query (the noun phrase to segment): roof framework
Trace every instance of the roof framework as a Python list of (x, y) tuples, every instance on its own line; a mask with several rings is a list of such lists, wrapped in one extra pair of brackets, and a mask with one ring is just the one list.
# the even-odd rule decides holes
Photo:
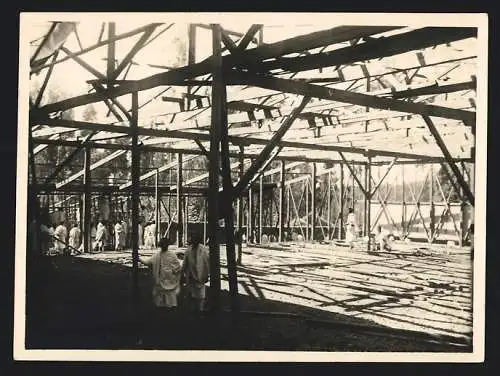
[[(227, 93), (229, 156), (237, 157), (245, 147), (244, 157), (256, 160), (252, 171), (273, 159), (312, 161), (340, 161), (342, 153), (348, 153), (351, 163), (364, 163), (369, 155), (371, 163), (391, 163), (395, 156), (400, 162), (446, 162), (462, 181), (454, 162), (473, 160), (475, 120), (475, 65), (474, 44), (477, 30), (473, 28), (430, 27), (415, 29), (399, 26), (342, 26), (313, 32), (269, 44), (262, 43), (265, 25), (252, 25), (244, 34), (221, 28), (223, 82), (228, 88)], [(168, 38), (173, 24), (150, 23), (117, 34), (115, 23), (102, 24), (96, 41), (83, 47), (80, 37), (82, 25), (69, 22), (54, 22), (39, 26), (42, 34), (32, 42), (31, 75), (44, 75), (43, 82), (31, 103), (30, 120), (35, 155), (51, 145), (71, 146), (81, 150), (82, 145), (116, 151), (94, 164), (91, 169), (104, 165), (132, 148), (131, 144), (116, 143), (120, 138), (132, 136), (132, 109), (122, 101), (131, 93), (146, 93), (138, 108), (138, 134), (141, 150), (208, 156), (213, 111), (211, 90), (206, 90), (204, 96), (198, 93), (202, 87), (214, 87), (213, 68), (215, 56), (197, 59), (196, 41), (197, 29), (211, 33), (212, 25), (186, 24), (188, 37), (188, 65), (177, 67), (135, 61), (141, 51)], [(90, 92), (50, 103), (43, 98), (53, 71), (66, 62), (73, 62), (92, 76), (84, 84)], [(60, 115), (65, 111), (87, 104), (102, 102), (108, 109), (108, 122), (92, 123), (76, 120), (63, 120)], [(101, 70), (86, 61), (86, 56), (104, 47), (106, 54)], [(144, 65), (161, 69), (161, 73), (145, 76), (135, 70)], [(117, 42), (132, 39), (122, 56), (117, 56)], [(54, 185), (59, 188), (83, 175), (82, 171)], [(301, 97), (310, 98), (299, 112), (293, 107)], [(158, 102), (171, 105), (164, 108), (179, 106), (178, 110), (158, 111)], [(181, 87), (180, 94), (169, 96), (164, 95), (172, 86)], [(93, 131), (84, 141), (77, 135), (80, 130)], [(78, 50), (71, 46), (71, 36), (77, 42)], [(237, 183), (239, 193), (244, 184)], [(274, 149), (272, 157), (265, 152)], [(174, 166), (160, 166), (163, 170)], [(471, 192), (467, 197), (473, 202)]]
[[(292, 113), (294, 99), (305, 94), (314, 98), (304, 109), (282, 140), (286, 142), (280, 154), (300, 154), (301, 149), (311, 150), (310, 144), (317, 146), (318, 156), (328, 154), (330, 159), (340, 159), (330, 153), (336, 146), (352, 148), (353, 153), (363, 156), (368, 149), (374, 157), (398, 153), (417, 160), (425, 156), (444, 158), (421, 115), (432, 116), (441, 126), (447, 145), (461, 143), (451, 156), (457, 159), (471, 159), (470, 150), (475, 118), (475, 56), (470, 54), (471, 49), (460, 49), (460, 43), (474, 39), (476, 30), (459, 28), (425, 28), (414, 30), (402, 27), (355, 27), (347, 26), (320, 31), (278, 42), (235, 51), (234, 34), (223, 33), (228, 52), (222, 58), (225, 71), (224, 82), (235, 89), (228, 92), (228, 107), (234, 111), (228, 117), (232, 147), (236, 150), (240, 145), (253, 146), (257, 156), (260, 145), (279, 129), (282, 121)], [(192, 86), (195, 80), (203, 85), (210, 85), (211, 58), (151, 76), (130, 80), (123, 74), (126, 68), (135, 69), (133, 57), (160, 32), (156, 42), (168, 35), (169, 25), (151, 24), (107, 38), (74, 53), (62, 43), (57, 51), (66, 53), (65, 57), (54, 57), (41, 63), (34, 57), (32, 73), (47, 74), (71, 59), (95, 76), (87, 85), (94, 92), (39, 106), (43, 94), (31, 110), (31, 125), (38, 128), (33, 134), (35, 143), (42, 144), (64, 132), (67, 137), (70, 129), (100, 129), (92, 140), (107, 139), (105, 144), (114, 145), (113, 137), (122, 135), (130, 120), (130, 109), (119, 103), (120, 97), (135, 90), (149, 90), (169, 85), (184, 86), (187, 90), (179, 96), (164, 98), (182, 105), (179, 111), (150, 114), (148, 110), (149, 98), (140, 103), (140, 136), (158, 139), (157, 147), (198, 151), (197, 139), (208, 150), (208, 133), (210, 126), (210, 95), (197, 96)], [(96, 48), (138, 35), (140, 37), (112, 73), (110, 79), (86, 62), (85, 56)], [(120, 118), (108, 123), (93, 124), (63, 121), (53, 114), (79, 106), (104, 100)], [(407, 65), (394, 68), (383, 60), (403, 56)], [(53, 27), (47, 31), (55, 33), (59, 28)], [(371, 90), (376, 83), (382, 89)], [(250, 35), (260, 26), (256, 25), (250, 31)], [(442, 54), (433, 53), (438, 48)], [(248, 36), (244, 42), (251, 43)]]

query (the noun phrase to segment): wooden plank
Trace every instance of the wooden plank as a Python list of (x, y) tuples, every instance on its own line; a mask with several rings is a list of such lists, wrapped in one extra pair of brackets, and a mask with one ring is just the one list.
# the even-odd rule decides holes
[(88, 141), (90, 140), (95, 133), (91, 133), (82, 140), (79, 146), (76, 147), (60, 164), (56, 166), (55, 170), (45, 179), (44, 184), (50, 184), (64, 168), (66, 166), (73, 160), (85, 146)]
[(344, 156), (342, 152), (339, 152), (339, 154), (344, 162), (347, 166), (350, 171), (352, 176), (357, 183), (359, 187), (363, 193), (365, 197), (367, 196), (367, 192), (364, 186), (359, 179), (356, 174), (349, 162)]
[(285, 57), (256, 65), (248, 65), (261, 72), (267, 72), (277, 68), (294, 72), (311, 70), (326, 67), (347, 64), (357, 61), (362, 61), (396, 55), (410, 51), (421, 49), (477, 36), (477, 28), (446, 27), (426, 27), (397, 35), (375, 39), (371, 39), (364, 43), (342, 48), (326, 53), (320, 53), (299, 57)]
[(245, 34), (240, 40), (239, 44), (238, 45), (238, 49), (243, 50), (245, 50), (250, 42), (251, 42), (253, 39), (254, 43), (259, 44), (259, 42), (254, 38), (255, 34), (264, 26), (261, 24), (252, 24), (251, 26)]
[(234, 190), (234, 197), (238, 197), (246, 188), (246, 185), (251, 181), (255, 174), (269, 157), (271, 153), (278, 146), (278, 144), (286, 132), (291, 126), (310, 99), (309, 97), (304, 97), (299, 105), (290, 116), (282, 125), (278, 131), (273, 136), (270, 141), (266, 145), (256, 160), (254, 160), (251, 166), (237, 184)]
[[(114, 38), (101, 41), (99, 37), (99, 42), (93, 45), (79, 51), (72, 53), (71, 56), (66, 56), (54, 62), (55, 65), (61, 63), (70, 59), (76, 56), (79, 56), (85, 54), (110, 43), (130, 37), (140, 33), (148, 29), (153, 25), (162, 25), (162, 23), (151, 23), (121, 34), (117, 35)], [(50, 64), (44, 64), (46, 65), (37, 66), (31, 68), (30, 74), (36, 73), (46, 68), (50, 67)]]
[[(108, 73), (108, 81), (114, 81), (119, 75), (126, 67), (130, 63), (134, 56), (138, 53), (140, 49), (144, 47), (146, 42), (155, 30), (158, 25), (151, 25), (151, 27), (144, 31), (143, 35), (140, 38), (130, 50), (120, 63), (117, 68)], [(113, 45), (112, 42), (109, 46)], [(109, 59), (108, 62), (109, 65)]]
[(130, 124), (131, 132), (132, 149), (131, 174), (132, 179), (131, 194), (131, 211), (132, 219), (131, 223), (132, 227), (131, 231), (132, 261), (132, 297), (135, 317), (139, 325), (140, 309), (139, 267), (139, 234), (138, 230), (139, 222), (139, 190), (140, 184), (139, 180), (140, 168), (140, 153), (138, 145), (139, 134), (138, 129), (138, 91), (134, 91), (132, 94), (132, 119)]
[(268, 76), (259, 76), (245, 72), (240, 72), (234, 73), (232, 72), (227, 75), (238, 75), (242, 78), (246, 79), (249, 84), (269, 89), (287, 92), (299, 95), (304, 95), (317, 98), (348, 103), (386, 110), (398, 111), (416, 114), (425, 114), (429, 116), (441, 117), (449, 119), (461, 120), (468, 124), (473, 124), (475, 121), (475, 112), (447, 108), (445, 107), (409, 102), (393, 99), (378, 97), (370, 95), (329, 88), (316, 85)]
[[(116, 42), (112, 41), (108, 43), (107, 54), (107, 72), (106, 76), (108, 80), (111, 80), (115, 69), (115, 63), (116, 59), (115, 54), (115, 43)], [(108, 40), (113, 40), (111, 39), (115, 36), (115, 32), (116, 26), (115, 22), (108, 22)]]
[[(210, 73), (213, 56), (199, 63), (170, 70), (133, 82), (124, 82), (118, 87), (108, 88), (105, 93), (94, 93), (82, 95), (46, 105), (39, 110), (30, 113), (34, 115), (39, 112), (48, 113), (64, 110), (100, 101), (106, 98), (118, 97), (129, 93), (136, 89), (140, 91), (163, 85), (183, 85), (185, 80)], [(317, 47), (327, 44), (335, 43), (350, 39), (354, 36), (361, 36), (391, 30), (396, 27), (383, 27), (375, 26), (351, 27), (344, 26), (330, 29), (293, 38), (272, 44), (268, 44), (244, 51), (241, 55), (236, 58), (232, 55), (224, 56), (223, 65), (228, 68), (234, 66), (236, 59), (251, 60), (263, 59)]]
[(474, 206), (474, 195), (470, 189), (470, 187), (465, 180), (460, 170), (453, 161), (453, 159), (445, 143), (438, 132), (429, 116), (423, 114), (423, 118), (430, 130), (434, 137), (436, 142), (439, 146), (449, 166), (457, 179), (458, 183), (463, 190), (467, 198), (472, 206)]
[(211, 312), (216, 318), (221, 310), (220, 302), (221, 286), (220, 263), (220, 251), (218, 235), (219, 229), (219, 204), (218, 200), (219, 196), (219, 150), (221, 135), (220, 125), (221, 97), (222, 73), (221, 40), (221, 31), (219, 25), (212, 25), (212, 47), (213, 55), (211, 68), (213, 77), (212, 86), (212, 118), (211, 129), (209, 137), (210, 143), (208, 208), (208, 226), (210, 258), (210, 284)]
[[(50, 127), (51, 125), (72, 128), (102, 131), (106, 131), (126, 134), (130, 134), (130, 127), (121, 126), (77, 121), (60, 119), (45, 119), (39, 123)], [(211, 135), (197, 132), (175, 131), (152, 129), (139, 127), (139, 135), (155, 137), (166, 137), (206, 141), (209, 141)], [(320, 151), (340, 151), (348, 153), (365, 154), (366, 150), (361, 148), (337, 146), (333, 145), (316, 145), (318, 144), (281, 140), (278, 146)], [(370, 150), (373, 156), (381, 156), (406, 158), (413, 159), (425, 159), (430, 156), (425, 155), (410, 153), (394, 152), (382, 150)], [(229, 136), (230, 142), (235, 145), (249, 145), (253, 144), (260, 145), (267, 145), (269, 141), (264, 139), (248, 137), (237, 137)], [(442, 158), (436, 158), (436, 164), (444, 159)]]

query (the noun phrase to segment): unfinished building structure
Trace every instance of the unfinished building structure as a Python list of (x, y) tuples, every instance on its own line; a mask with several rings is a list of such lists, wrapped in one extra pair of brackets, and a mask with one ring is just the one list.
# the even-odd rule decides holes
[[(396, 239), (463, 244), (473, 220), (474, 199), (475, 111), (477, 58), (476, 29), (457, 27), (349, 26), (294, 28), (296, 36), (273, 40), (273, 26), (255, 25), (240, 33), (222, 25), (151, 23), (132, 28), (125, 23), (103, 23), (98, 28), (70, 22), (52, 22), (35, 27), (29, 73), (33, 81), (29, 120), (30, 220), (39, 218), (43, 211), (81, 224), (85, 251), (90, 250), (91, 224), (99, 219), (129, 221), (134, 274), (138, 271), (139, 223), (157, 223), (155, 240), (169, 233), (182, 248), (191, 228), (203, 231), (205, 239), (210, 239), (212, 307), (217, 307), (217, 293), (220, 289), (220, 243), (225, 243), (230, 290), (234, 293), (233, 309), (237, 309), (237, 261), (242, 261), (241, 242), (234, 237), (243, 234), (248, 243), (296, 241), (299, 234), (305, 242), (332, 242), (343, 239), (348, 208), (355, 210), (362, 238), (369, 238), (379, 223), (390, 230)], [(55, 98), (47, 94), (51, 78), (66, 63), (82, 71), (83, 82), (72, 83), (81, 92)], [(140, 57), (180, 54), (164, 46), (177, 26), (185, 43), (185, 58), (172, 66), (151, 61), (140, 61)], [(107, 115), (89, 120), (85, 111), (72, 111), (90, 105)], [(82, 44), (82, 33), (97, 39)], [(61, 151), (57, 166), (48, 160)], [(370, 251), (371, 241), (365, 241), (362, 248)]]

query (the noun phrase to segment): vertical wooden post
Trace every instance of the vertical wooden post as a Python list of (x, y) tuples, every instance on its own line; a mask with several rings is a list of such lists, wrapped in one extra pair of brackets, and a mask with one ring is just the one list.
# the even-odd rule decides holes
[(206, 244), (207, 232), (207, 199), (208, 198), (204, 197), (203, 202), (204, 202), (203, 221), (203, 240), (204, 244)]
[[(368, 236), (369, 234), (368, 235), (369, 230), (367, 224), (367, 218), (368, 202), (368, 198), (366, 193), (364, 196), (364, 217), (363, 230), (364, 236)], [(367, 186), (368, 188), (368, 165), (366, 162), (364, 165), (364, 179), (365, 177), (364, 186), (366, 191), (368, 194)]]
[[(303, 240), (309, 240), (309, 223), (310, 225), (309, 216), (309, 179), (305, 179), (304, 181), (305, 189), (305, 222), (306, 220), (305, 229), (305, 239)], [(300, 219), (300, 214), (299, 216), (299, 221)]]
[[(224, 218), (226, 237), (226, 254), (230, 295), (230, 301), (233, 321), (238, 323), (239, 304), (236, 257), (235, 246), (233, 199), (222, 200), (222, 206), (224, 214)], [(221, 127), (221, 159), (223, 183), (223, 197), (234, 197), (229, 152), (228, 120), (227, 119), (227, 95), (225, 82), (221, 82), (220, 93), (220, 108), (219, 112), (220, 118), (219, 122)], [(220, 33), (220, 26), (218, 26), (219, 30)]]
[[(291, 217), (290, 212), (291, 214), (291, 208), (290, 204), (291, 200), (290, 195), (291, 194), (290, 190), (290, 186), (289, 186), (287, 187), (286, 188), (286, 202), (287, 200), (286, 208), (287, 212), (286, 216), (287, 220), (287, 231), (289, 236), (291, 236), (291, 228), (290, 223)], [(287, 240), (289, 239), (284, 239)]]
[(183, 195), (182, 188), (183, 182), (182, 169), (183, 157), (181, 153), (177, 153), (177, 169), (176, 173), (177, 178), (176, 183), (176, 200), (177, 222), (178, 226), (177, 227), (177, 247), (183, 247), (183, 238), (184, 234), (183, 227), (184, 229), (183, 220), (183, 214), (182, 216), (183, 208)]
[[(238, 231), (237, 252), (237, 264), (241, 266), (242, 260), (242, 237), (243, 215), (243, 195), (239, 195), (237, 201), (237, 227)], [(244, 170), (244, 147), (240, 145), (239, 164), (239, 180), (243, 176)]]
[(284, 210), (285, 188), (285, 162), (283, 159), (280, 163), (280, 180), (279, 203), (279, 235), (278, 237), (280, 242), (284, 241)]
[(259, 180), (259, 218), (258, 216), (259, 224), (258, 243), (262, 243), (263, 227), (263, 175), (260, 175)]
[[(461, 186), (460, 191), (460, 198), (461, 196), (460, 202), (461, 216), (460, 227), (459, 246), (462, 247), (465, 239), (465, 235), (467, 231), (467, 218), (466, 207), (467, 205), (464, 199), (464, 190)], [(462, 162), (462, 174), (465, 179), (466, 175), (465, 166)], [(468, 184), (470, 188), (471, 184), (470, 179), (467, 183)], [(472, 189), (472, 187), (470, 191), (474, 192)], [(449, 214), (452, 215), (452, 213)]]
[[(266, 222), (265, 216), (264, 219), (264, 224), (266, 224), (269, 228), (269, 232), (268, 236), (270, 237), (270, 233), (275, 230), (274, 229), (273, 214), (274, 192), (274, 188), (270, 188), (266, 193), (265, 196), (267, 204), (264, 208), (267, 208), (267, 225)], [(273, 177), (271, 174), (271, 182), (273, 182)]]
[(429, 190), (430, 212), (430, 237), (429, 242), (433, 243), (432, 242), (434, 237), (435, 231), (435, 214), (434, 193), (434, 178), (435, 180), (434, 171), (434, 165), (430, 163), (430, 177), (431, 175), (430, 182)]
[(404, 239), (406, 236), (406, 209), (405, 180), (405, 171), (404, 164), (401, 164), (402, 169), (401, 173), (402, 183), (402, 221), (401, 225), (402, 229), (402, 235)]
[[(352, 169), (351, 174), (352, 182), (351, 180), (352, 187), (351, 185), (352, 193), (352, 200), (351, 207), (354, 211), (356, 214), (355, 207), (355, 198), (356, 200), (355, 191), (355, 184), (354, 173), (358, 172), (357, 171), (356, 167), (353, 162), (352, 165)], [(356, 221), (357, 223), (357, 220)]]
[[(107, 78), (110, 79), (114, 73), (115, 67), (115, 43), (116, 42), (112, 41), (108, 43), (107, 56)], [(108, 37), (111, 41), (115, 36), (115, 23), (113, 22), (109, 22), (108, 25)]]
[(189, 194), (185, 194), (183, 197), (183, 221), (184, 219), (183, 226), (183, 244), (187, 244), (188, 240), (189, 221), (189, 217), (188, 213), (189, 209)]
[(249, 243), (254, 241), (253, 236), (253, 204), (252, 200), (253, 192), (251, 184), (248, 189), (248, 199), (247, 226), (247, 240)]
[[(189, 24), (188, 27), (188, 64), (189, 66), (193, 65), (196, 61), (196, 25), (194, 24)], [(191, 102), (191, 98), (189, 95), (192, 91), (192, 87), (189, 85), (187, 88), (187, 92), (188, 94), (187, 98), (186, 109), (189, 110), (190, 108)]]
[(340, 241), (343, 237), (344, 223), (344, 193), (345, 195), (344, 188), (344, 167), (343, 162), (340, 162), (340, 209), (339, 207), (340, 213), (340, 220), (339, 222), (340, 224), (338, 232), (338, 238)]
[(160, 206), (159, 189), (158, 185), (159, 183), (158, 179), (159, 177), (159, 172), (157, 167), (155, 177), (155, 245), (157, 248), (159, 243), (160, 223), (160, 209), (159, 204)]
[(371, 172), (371, 168), (372, 160), (370, 155), (368, 155), (367, 169), (366, 174), (367, 172), (367, 182), (365, 186), (366, 194), (366, 201), (367, 205), (366, 210), (366, 226), (368, 239), (367, 246), (367, 250), (370, 251), (371, 239), (371, 184), (372, 176)]
[(140, 291), (139, 286), (139, 239), (138, 235), (139, 215), (139, 201), (140, 153), (138, 143), (138, 91), (132, 91), (132, 114), (130, 123), (131, 131), (131, 142), (132, 146), (131, 153), (131, 176), (132, 184), (131, 188), (132, 240), (132, 261), (133, 267), (132, 271), (133, 287), (133, 306), (136, 314), (137, 324), (139, 324), (138, 310), (140, 306), (140, 299), (139, 295)]
[(83, 236), (84, 252), (91, 252), (91, 240), (90, 242), (91, 229), (91, 171), (90, 167), (91, 163), (91, 150), (90, 146), (86, 145), (84, 150), (84, 175), (83, 179), (84, 183), (83, 208), (83, 219), (82, 223), (83, 229)]
[(221, 133), (220, 120), (222, 102), (221, 104), (222, 67), (221, 46), (221, 30), (219, 25), (212, 25), (212, 47), (213, 51), (212, 68), (212, 103), (211, 112), (209, 174), (208, 211), (208, 222), (210, 258), (210, 268), (211, 274), (210, 278), (211, 306), (211, 313), (218, 317), (220, 310), (220, 292), (221, 288), (220, 269), (220, 249), (218, 236), (219, 228), (219, 181), (220, 159), (219, 150)]
[(331, 182), (331, 171), (329, 171), (327, 177), (327, 217), (328, 239), (326, 240), (330, 240), (333, 238), (333, 234), (336, 228), (332, 228), (331, 202), (332, 196), (331, 191), (332, 187)]
[(316, 173), (317, 175), (316, 167), (316, 163), (312, 161), (311, 170), (312, 168), (311, 177), (311, 234), (310, 239), (313, 243), (315, 239), (316, 221)]

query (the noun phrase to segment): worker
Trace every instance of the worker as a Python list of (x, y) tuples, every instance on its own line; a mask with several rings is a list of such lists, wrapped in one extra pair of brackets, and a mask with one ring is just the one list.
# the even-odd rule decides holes
[(96, 235), (96, 248), (98, 252), (103, 252), (107, 243), (107, 235), (108, 235), (106, 227), (103, 220), (100, 220), (97, 226)]
[(119, 219), (116, 223), (114, 227), (115, 237), (115, 251), (119, 251), (125, 249), (125, 233), (123, 228), (122, 223)]
[(56, 254), (63, 254), (66, 248), (67, 236), (68, 235), (67, 228), (64, 223), (65, 222), (61, 221), (54, 231), (54, 235), (56, 239), (54, 243), (54, 246)]
[(126, 220), (122, 220), (121, 223), (123, 229), (124, 237), (124, 246), (123, 244), (124, 249), (126, 248), (129, 242), (128, 239), (129, 236), (128, 231), (128, 224)]
[(160, 240), (160, 251), (149, 258), (144, 258), (140, 257), (139, 261), (150, 268), (153, 283), (152, 294), (154, 303), (156, 307), (167, 308), (172, 308), (177, 307), (177, 299), (180, 289), (181, 264), (176, 254), (169, 249), (169, 241), (167, 237)]
[(71, 248), (72, 246), (71, 253), (73, 253), (80, 248), (81, 237), (81, 233), (78, 222), (74, 222), (74, 223), (69, 233), (69, 244)]
[(357, 236), (357, 227), (355, 214), (353, 208), (349, 208), (346, 223), (346, 241), (348, 242), (351, 249), (354, 248), (354, 241), (356, 240)]
[(375, 238), (375, 250), (384, 251), (391, 251), (392, 249), (392, 243), (387, 232), (388, 231), (383, 230), (381, 225), (378, 225), (376, 229)]
[(90, 243), (91, 249), (92, 251), (96, 249), (97, 247), (97, 240), (96, 242), (97, 231), (96, 227), (94, 224), (94, 222), (91, 222), (90, 225), (90, 238), (91, 242)]
[(153, 249), (155, 246), (155, 229), (156, 227), (153, 221), (152, 223), (150, 223), (144, 227), (144, 245), (146, 249)]
[(182, 279), (187, 291), (187, 297), (195, 301), (195, 310), (201, 313), (204, 309), (204, 305), (206, 297), (206, 288), (205, 284), (209, 281), (209, 252), (207, 247), (201, 244), (202, 237), (197, 233), (193, 233), (190, 238), (188, 247), (185, 253), (182, 268)]
[(142, 221), (143, 223), (142, 219), (138, 224), (138, 230), (139, 248), (143, 248), (144, 242), (144, 228)]

